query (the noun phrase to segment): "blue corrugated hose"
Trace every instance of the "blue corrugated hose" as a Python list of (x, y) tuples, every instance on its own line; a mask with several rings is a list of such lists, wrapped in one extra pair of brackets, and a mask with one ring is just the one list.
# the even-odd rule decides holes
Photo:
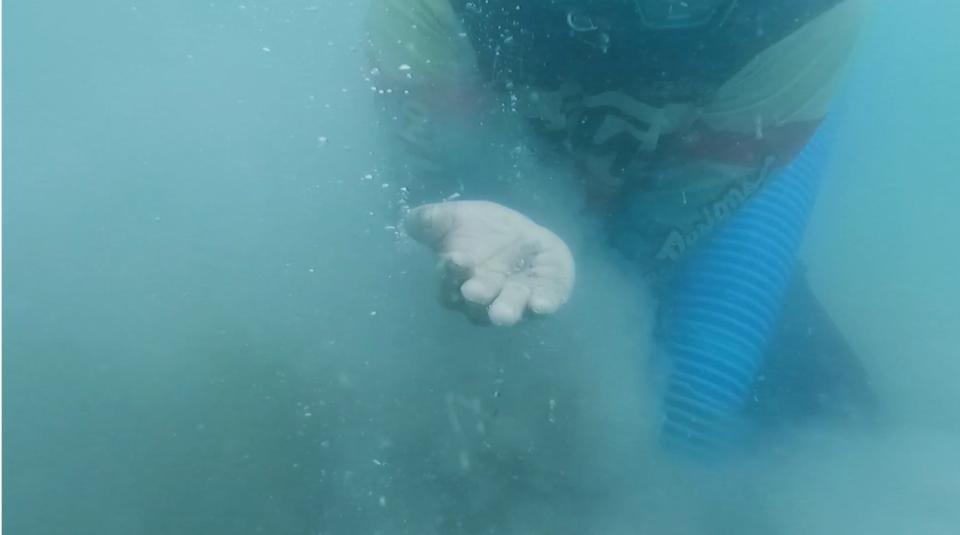
[(670, 369), (662, 403), (663, 417), (662, 437), (670, 450), (699, 453), (717, 452), (733, 446), (742, 430), (741, 416), (756, 377), (762, 365), (796, 261), (796, 256), (815, 198), (818, 184), (827, 155), (826, 130), (822, 126), (797, 157), (780, 172), (770, 177), (757, 193), (691, 257), (667, 302), (663, 341), (669, 360)]

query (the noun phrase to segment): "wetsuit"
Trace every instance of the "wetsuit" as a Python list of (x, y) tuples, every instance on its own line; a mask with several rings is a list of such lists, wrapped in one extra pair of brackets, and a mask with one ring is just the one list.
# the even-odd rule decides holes
[[(804, 146), (822, 120), (856, 38), (863, 14), (864, 0), (740, 0), (720, 19), (697, 29), (665, 31), (638, 28), (628, 1), (579, 2), (586, 6), (604, 4), (602, 11), (580, 13), (590, 24), (576, 24), (566, 1), (520, 2), (516, 0), (375, 0), (370, 18), (369, 51), (381, 94), (386, 93), (393, 129), (409, 157), (406, 167), (424, 188), (438, 190), (448, 169), (438, 126), (450, 114), (482, 114), (487, 94), (524, 120), (539, 139), (577, 171), (590, 204), (608, 216), (611, 242), (650, 280), (663, 288), (678, 264), (760, 188), (769, 175), (787, 164)], [(767, 426), (818, 415), (846, 417), (870, 412), (873, 399), (861, 365), (814, 298), (801, 274), (791, 291), (764, 370), (758, 378), (749, 412)]]

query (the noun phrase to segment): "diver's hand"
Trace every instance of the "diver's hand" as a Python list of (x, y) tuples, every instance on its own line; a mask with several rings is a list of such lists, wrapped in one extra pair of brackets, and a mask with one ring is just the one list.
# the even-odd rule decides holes
[(551, 314), (569, 299), (575, 279), (574, 260), (568, 247), (558, 236), (515, 211), (495, 203), (483, 201), (457, 201), (423, 205), (411, 211), (405, 219), (405, 228), (414, 239), (433, 248), (443, 261), (449, 281), (459, 286), (459, 295), (469, 304), (486, 307), (486, 314), (494, 325), (507, 326), (516, 324), (528, 310), (536, 314)]

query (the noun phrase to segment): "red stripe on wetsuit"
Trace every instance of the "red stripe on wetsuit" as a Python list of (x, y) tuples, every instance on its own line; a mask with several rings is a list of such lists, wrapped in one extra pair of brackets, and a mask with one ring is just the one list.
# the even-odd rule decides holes
[(685, 132), (666, 135), (660, 139), (660, 153), (670, 160), (708, 160), (726, 164), (751, 166), (763, 161), (770, 156), (774, 156), (779, 164), (786, 164), (802, 150), (816, 130), (821, 120), (793, 122), (765, 129), (761, 135), (727, 131), (714, 129), (702, 121), (697, 121)]

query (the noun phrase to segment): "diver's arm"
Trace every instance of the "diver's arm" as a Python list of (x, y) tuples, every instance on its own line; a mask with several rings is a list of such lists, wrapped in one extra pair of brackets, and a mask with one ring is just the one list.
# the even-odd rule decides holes
[(465, 312), (483, 318), (496, 325), (514, 325), (528, 313), (549, 315), (569, 299), (574, 280), (574, 260), (567, 245), (555, 234), (516, 211), (489, 201), (450, 201), (456, 197), (473, 198), (493, 194), (497, 175), (506, 171), (495, 164), (502, 159), (502, 139), (492, 148), (489, 143), (512, 132), (502, 127), (495, 100), (483, 89), (472, 51), (447, 0), (375, 0), (369, 19), (371, 78), (375, 86), (380, 117), (393, 153), (393, 171), (405, 178), (408, 204), (416, 207), (406, 216), (405, 227), (413, 238), (431, 247), (445, 264), (447, 285), (454, 285), (455, 300)]
[(414, 204), (442, 200), (462, 191), (464, 182), (457, 172), (458, 162), (475, 152), (456, 134), (475, 127), (487, 106), (468, 41), (460, 37), (459, 23), (447, 0), (373, 0), (367, 19), (367, 51), (381, 134), (385, 134), (391, 170), (408, 190), (408, 201)]

